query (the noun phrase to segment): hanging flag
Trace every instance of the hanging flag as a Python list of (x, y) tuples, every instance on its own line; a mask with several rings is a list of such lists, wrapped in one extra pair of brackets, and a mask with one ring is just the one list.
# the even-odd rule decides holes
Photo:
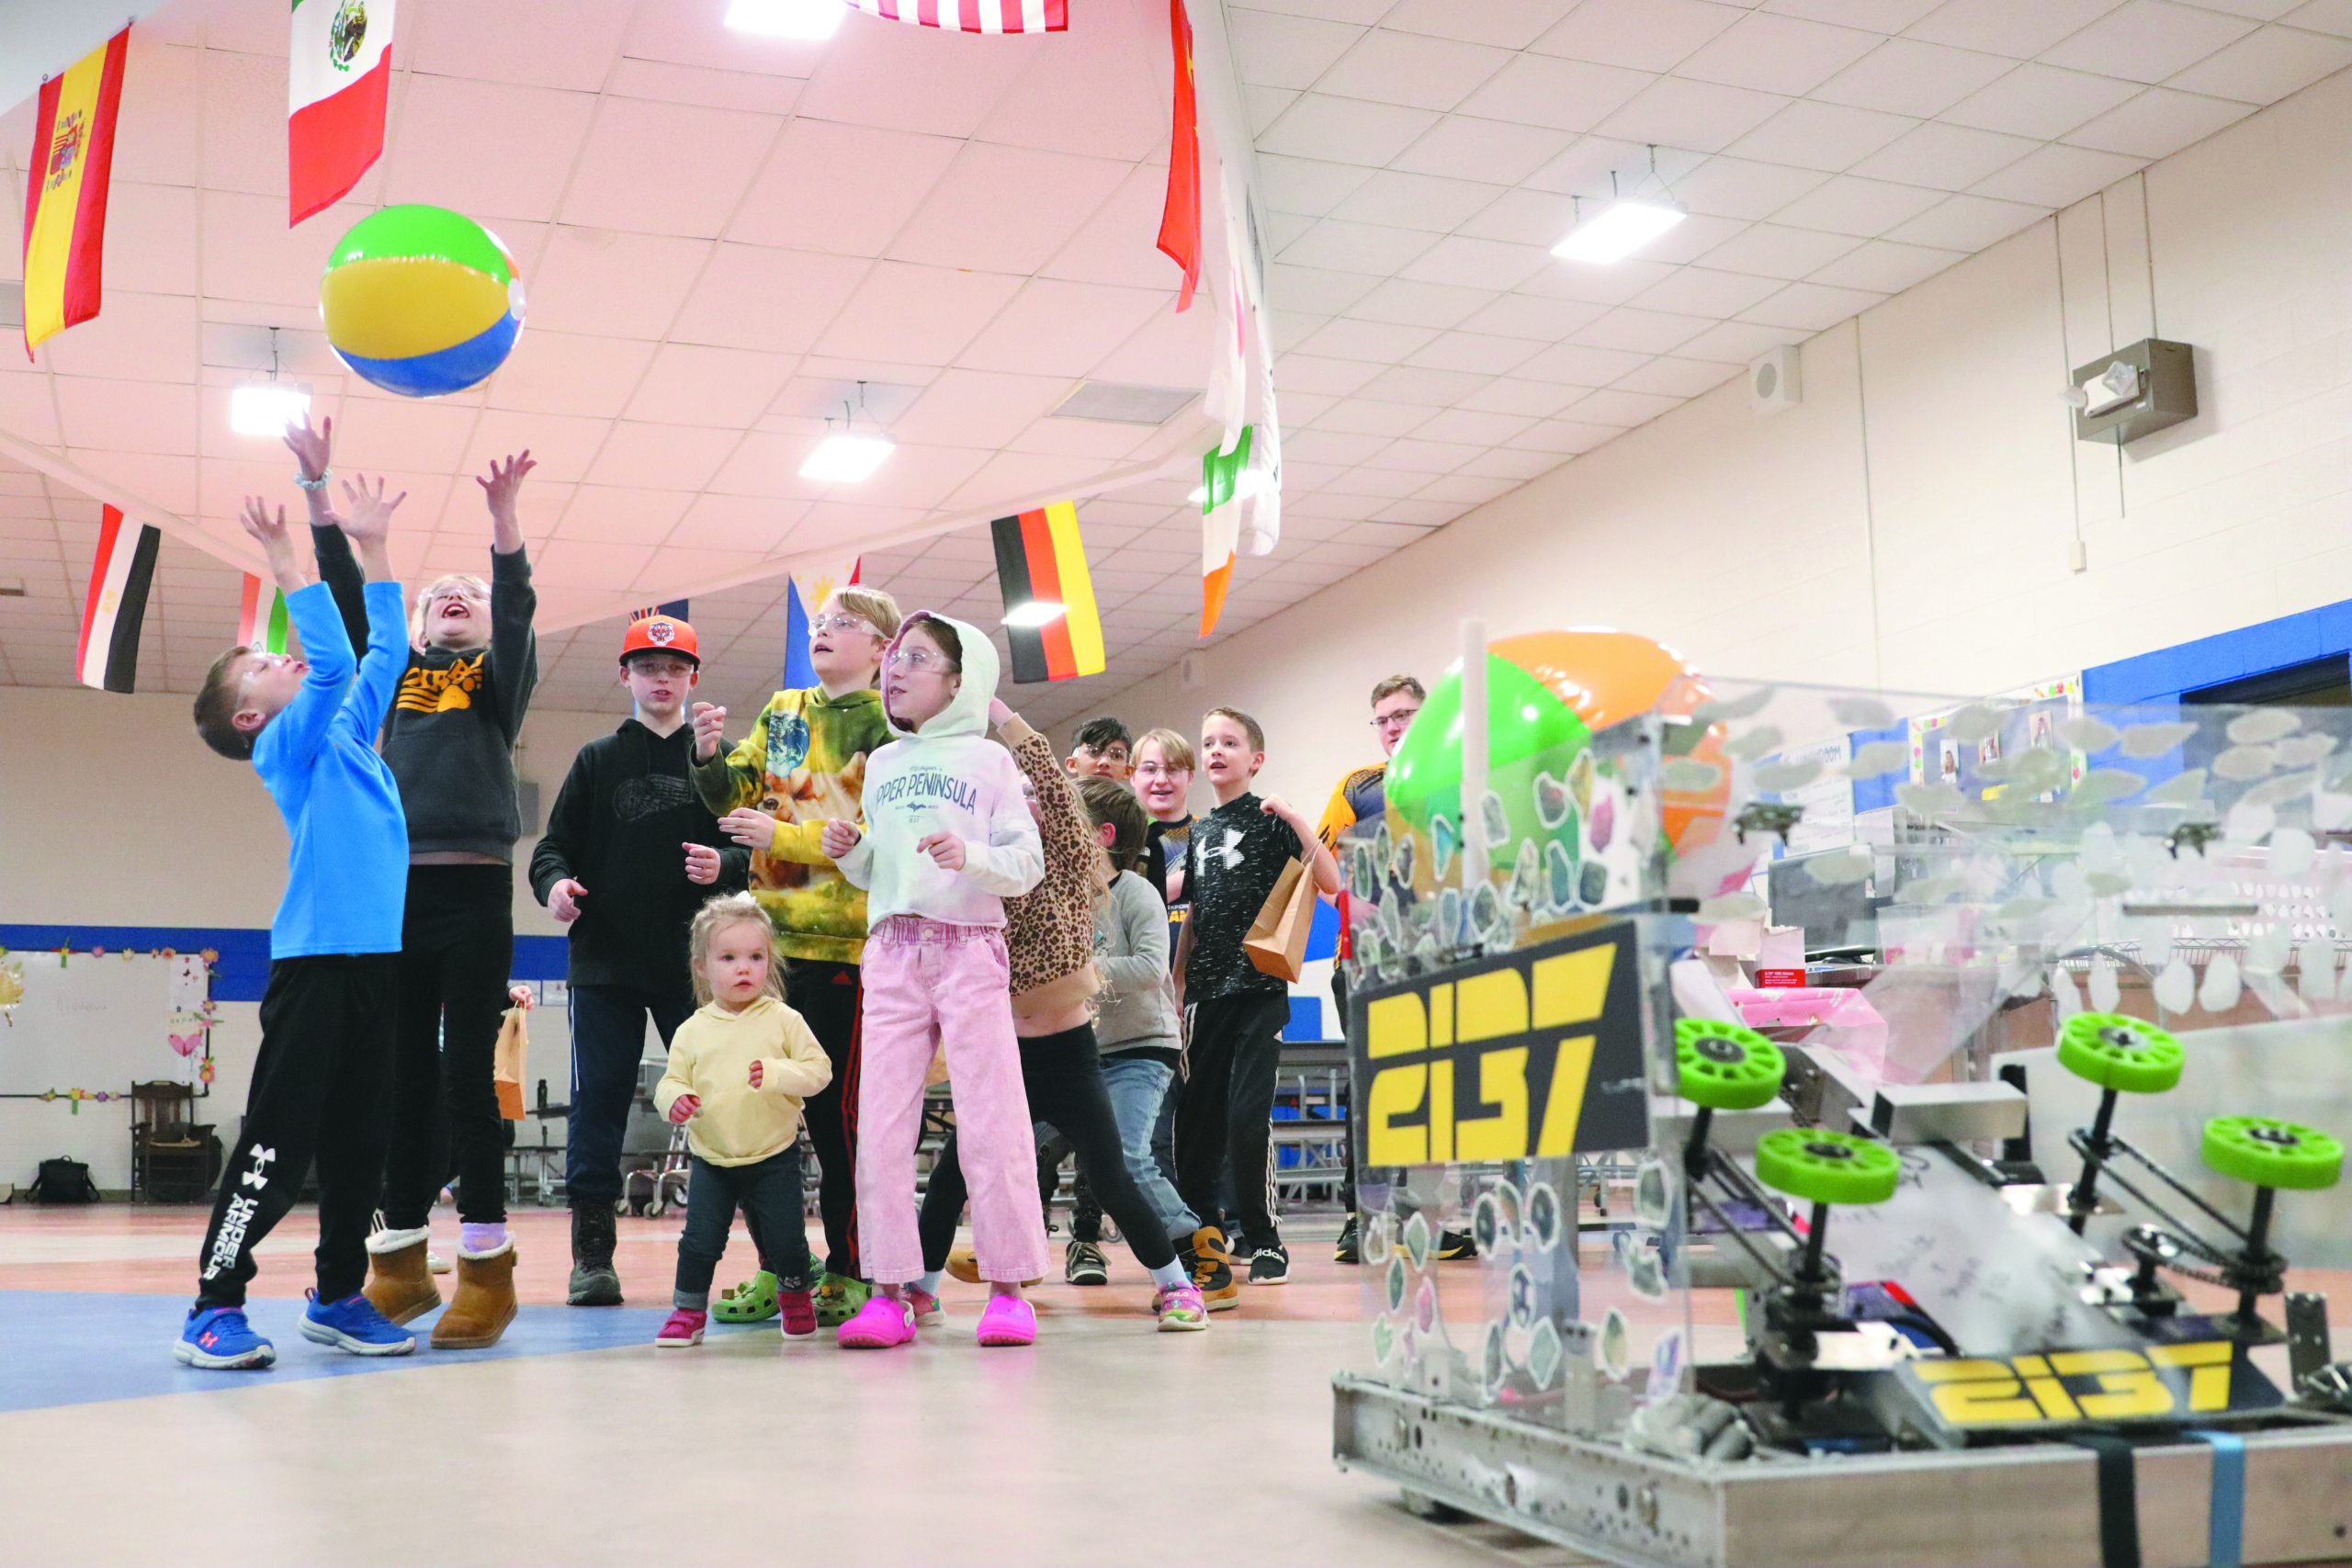
[(151, 525), (135, 525), (135, 532), (125, 528), (123, 513), (111, 505), (103, 507), (101, 537), (91, 574), (77, 648), (76, 672), (83, 684), (125, 694), (133, 691), (143, 615), (161, 540), (160, 531)]
[(1246, 488), (1244, 477), (1249, 471), (1253, 429), (1245, 425), (1232, 450), (1212, 450), (1203, 459), (1203, 610), (1198, 636), (1207, 637), (1216, 627), (1229, 585), (1239, 536)]
[[(1005, 628), (1015, 683), (1059, 681), (1101, 673), (1105, 666), (1101, 622), (1073, 503), (1066, 502), (996, 520), (990, 525), (1006, 617)], [(1035, 626), (1016, 624), (1016, 613), (1029, 605), (1060, 604), (1063, 614)]]
[(657, 615), (690, 622), (689, 600), (682, 599), (654, 605), (639, 607), (632, 610), (629, 618), (631, 622)]
[(786, 649), (780, 690), (804, 690), (820, 683), (812, 663), (809, 649), (812, 617), (837, 588), (857, 584), (861, 580), (862, 558), (851, 560), (845, 570), (838, 566), (819, 568), (812, 571), (793, 573), (786, 581)]
[(284, 591), (256, 576), (245, 573), (243, 582), (237, 645), (262, 652), (281, 653), (288, 651), (289, 618)]
[(1067, 0), (847, 0), (855, 8), (876, 18), (916, 26), (976, 34), (1001, 34), (1068, 30)]
[(1199, 145), (1192, 30), (1182, 0), (1170, 0), (1173, 79), (1171, 143), (1163, 211), (1157, 246), (1182, 269), (1183, 276), (1177, 310), (1182, 311), (1191, 306), (1200, 272), (1202, 218)]
[(28, 167), (24, 254), (24, 335), (28, 355), (46, 338), (100, 313), (102, 254), (113, 146), (130, 30), (128, 26), (102, 46), (40, 86), (35, 134)]
[(382, 153), (396, 0), (293, 0), (289, 70), (289, 228), (345, 197)]

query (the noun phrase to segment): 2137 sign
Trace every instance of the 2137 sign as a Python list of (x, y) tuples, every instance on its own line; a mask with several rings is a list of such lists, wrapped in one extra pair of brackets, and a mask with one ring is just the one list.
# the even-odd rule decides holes
[(1372, 1167), (1566, 1157), (1574, 1151), (1638, 1147), (1647, 1141), (1635, 926), (1621, 920), (1575, 936), (1360, 993), (1351, 1000), (1351, 1068), (1362, 1107), (1362, 1161)]

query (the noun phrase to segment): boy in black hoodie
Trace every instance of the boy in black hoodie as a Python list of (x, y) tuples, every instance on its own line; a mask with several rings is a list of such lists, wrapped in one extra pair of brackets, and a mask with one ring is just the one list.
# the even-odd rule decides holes
[(620, 682), (633, 696), (634, 715), (613, 733), (581, 748), (558, 795), (530, 866), (534, 893), (569, 931), (573, 1077), (566, 1165), (574, 1256), (567, 1299), (572, 1305), (616, 1305), (623, 1299), (613, 1263), (616, 1203), (621, 1194), (619, 1157), (649, 1013), (665, 1046), (696, 1006), (687, 956), (692, 917), (708, 897), (746, 887), (749, 852), (723, 842), (715, 818), (702, 804), (691, 781), (693, 735), (684, 715), (684, 700), (699, 680), (695, 630), (684, 620), (659, 615), (638, 618), (628, 629), (620, 660)]

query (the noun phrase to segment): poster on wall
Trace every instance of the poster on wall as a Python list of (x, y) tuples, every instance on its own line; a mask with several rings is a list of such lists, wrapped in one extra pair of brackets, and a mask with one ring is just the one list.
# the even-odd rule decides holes
[[(1996, 800), (2015, 786), (2018, 758), (2034, 750), (2053, 752), (2061, 761), (2067, 786), (2081, 780), (2088, 767), (2088, 757), (2067, 747), (2057, 732), (2082, 710), (2082, 676), (2077, 672), (2008, 691), (1908, 721), (1911, 780), (1916, 783), (1951, 784), (1968, 800)], [(2055, 798), (2054, 790), (2040, 798)]]

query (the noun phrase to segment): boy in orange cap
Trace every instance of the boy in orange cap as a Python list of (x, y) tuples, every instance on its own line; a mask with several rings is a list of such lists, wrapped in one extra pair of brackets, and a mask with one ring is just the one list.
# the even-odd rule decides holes
[(620, 654), (619, 682), (633, 698), (633, 715), (614, 732), (581, 748), (558, 795), (530, 864), (534, 894), (568, 930), (573, 1072), (567, 1159), (573, 1261), (567, 1299), (572, 1305), (616, 1305), (623, 1299), (613, 1262), (616, 1205), (622, 1189), (619, 1157), (649, 1013), (664, 1044), (696, 1008), (686, 949), (690, 923), (706, 897), (746, 887), (749, 852), (723, 842), (716, 819), (699, 800), (691, 779), (693, 737), (683, 709), (700, 675), (695, 628), (683, 618), (657, 613), (631, 621)]

